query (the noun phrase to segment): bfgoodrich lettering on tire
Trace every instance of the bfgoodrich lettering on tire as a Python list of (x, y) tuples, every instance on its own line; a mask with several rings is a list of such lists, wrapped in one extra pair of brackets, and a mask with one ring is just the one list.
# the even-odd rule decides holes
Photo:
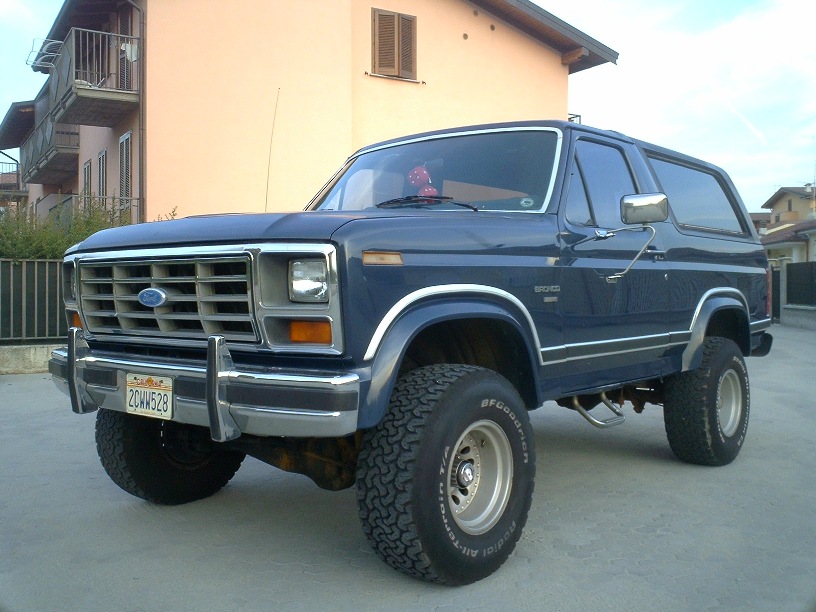
[(673, 376), (666, 382), (664, 409), (664, 423), (671, 449), (678, 458), (689, 463), (716, 466), (728, 464), (736, 458), (745, 439), (749, 419), (750, 397), (748, 375), (743, 356), (735, 343), (727, 338), (710, 337), (705, 340), (702, 362), (700, 368)]
[(463, 365), (439, 365), (416, 369), (403, 377), (395, 387), (387, 414), (379, 426), (366, 432), (358, 461), (357, 496), (364, 531), (375, 551), (391, 566), (410, 575), (445, 584), (459, 585), (474, 582), (494, 572), (508, 557), (518, 541), (530, 507), (534, 481), (534, 442), (526, 408), (511, 383), (491, 370)]

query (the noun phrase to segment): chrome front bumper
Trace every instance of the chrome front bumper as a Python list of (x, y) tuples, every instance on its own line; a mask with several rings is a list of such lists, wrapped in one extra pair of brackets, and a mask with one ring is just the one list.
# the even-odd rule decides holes
[(346, 372), (261, 370), (236, 368), (222, 336), (209, 337), (206, 364), (185, 360), (146, 359), (137, 355), (118, 355), (92, 350), (84, 339), (82, 329), (70, 328), (68, 336), (68, 347), (52, 351), (49, 370), (56, 385), (70, 397), (73, 411), (81, 415), (101, 408), (126, 412), (125, 393), (127, 373), (134, 373), (156, 376), (170, 376), (175, 380), (173, 421), (208, 427), (213, 440), (223, 442), (237, 438), (243, 433), (260, 436), (335, 437), (347, 435), (357, 430), (360, 382), (357, 374)]

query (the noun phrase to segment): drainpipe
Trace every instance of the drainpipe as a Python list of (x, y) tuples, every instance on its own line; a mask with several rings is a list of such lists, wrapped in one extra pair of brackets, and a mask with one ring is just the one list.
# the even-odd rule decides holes
[(132, 0), (124, 0), (139, 13), (139, 60), (141, 64), (139, 72), (139, 144), (138, 148), (139, 168), (139, 195), (140, 203), (137, 222), (146, 222), (146, 162), (145, 157), (146, 145), (146, 21), (144, 10)]

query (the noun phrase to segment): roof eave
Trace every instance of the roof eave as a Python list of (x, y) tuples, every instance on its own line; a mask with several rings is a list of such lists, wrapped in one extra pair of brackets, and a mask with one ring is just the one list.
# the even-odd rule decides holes
[(761, 242), (763, 248), (784, 248), (788, 247), (792, 248), (803, 244), (807, 242), (805, 239), (788, 239), (783, 241), (777, 242)]
[(808, 193), (804, 188), (794, 187), (781, 187), (760, 207), (763, 208), (772, 209), (774, 204), (776, 203), (783, 194), (789, 194), (799, 197), (812, 199), (813, 197), (812, 192)]
[[(108, 14), (116, 10), (116, 0), (64, 0), (60, 9), (46, 36), (46, 40), (64, 41), (72, 28), (77, 27), (88, 29), (97, 30)], [(38, 64), (31, 65), (33, 70), (47, 74), (49, 73), (49, 67)]]
[(0, 124), (0, 150), (19, 148), (24, 142), (34, 128), (35, 101), (25, 101), (23, 102), (15, 102), (11, 104), (5, 116)]
[(562, 54), (562, 59), (571, 56), (571, 60), (566, 62), (571, 74), (606, 63), (616, 63), (619, 56), (617, 52), (558, 18), (529, 0), (469, 0), (475, 5), (495, 15), (504, 21), (556, 50)]

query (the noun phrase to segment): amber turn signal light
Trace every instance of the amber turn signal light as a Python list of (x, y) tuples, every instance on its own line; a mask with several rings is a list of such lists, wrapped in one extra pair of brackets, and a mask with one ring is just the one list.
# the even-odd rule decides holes
[(331, 323), (328, 321), (299, 321), (290, 321), (290, 341), (293, 343), (306, 343), (332, 345), (332, 334)]
[(78, 313), (76, 312), (72, 312), (71, 315), (71, 326), (74, 327), (82, 328), (82, 322), (80, 317)]

